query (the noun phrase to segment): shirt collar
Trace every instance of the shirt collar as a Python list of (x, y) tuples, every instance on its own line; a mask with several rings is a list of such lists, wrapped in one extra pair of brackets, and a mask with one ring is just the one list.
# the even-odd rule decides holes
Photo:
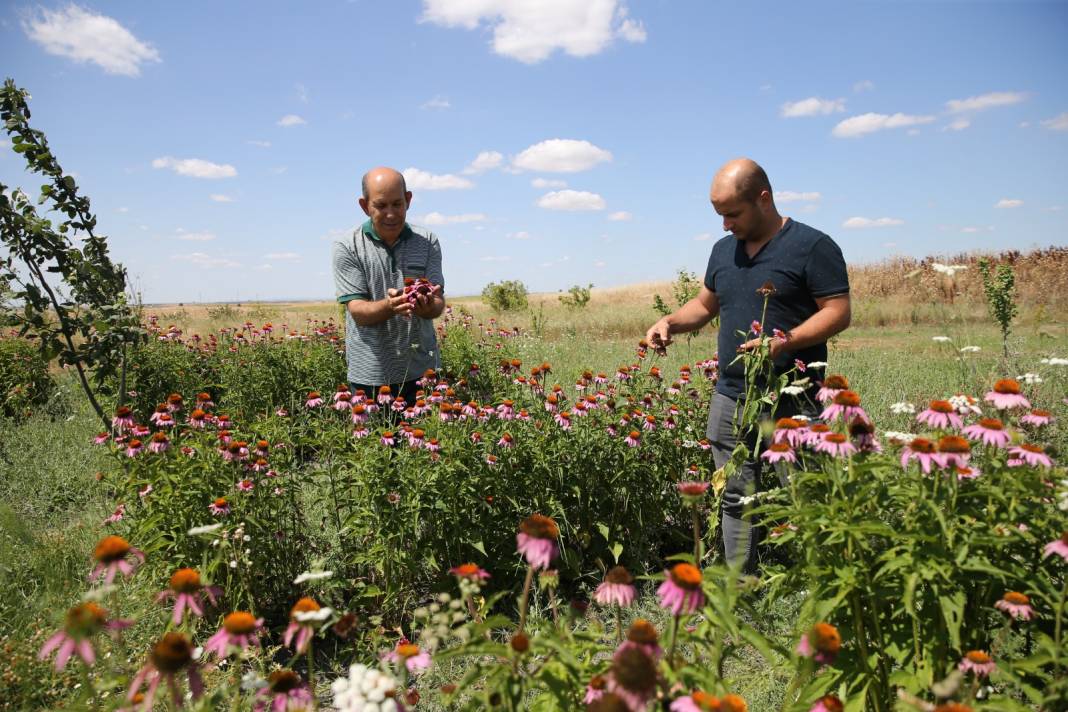
[[(363, 234), (378, 242), (385, 243), (377, 233), (374, 228), (372, 221), (369, 219), (364, 222), (361, 228)], [(407, 222), (406, 222), (394, 245), (407, 238), (411, 233), (411, 229)]]

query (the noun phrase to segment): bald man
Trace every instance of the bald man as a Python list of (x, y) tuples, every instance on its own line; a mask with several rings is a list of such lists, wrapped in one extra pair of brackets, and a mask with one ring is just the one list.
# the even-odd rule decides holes
[[(752, 322), (761, 320), (765, 296), (759, 292), (769, 281), (774, 288), (764, 318), (765, 334), (778, 328), (787, 338), (772, 338), (770, 348), (776, 374), (789, 370), (796, 363), (826, 363), (828, 339), (848, 327), (851, 318), (847, 269), (841, 251), (828, 235), (778, 213), (766, 172), (751, 159), (735, 159), (727, 163), (715, 174), (710, 191), (711, 206), (723, 219), (724, 231), (731, 233), (713, 245), (700, 294), (673, 313), (661, 319), (648, 330), (646, 338), (652, 344), (670, 345), (673, 335), (699, 329), (719, 314), (718, 354), (722, 370), (711, 401), (707, 432), (717, 470), (727, 464), (738, 441), (735, 425), (739, 402), (745, 395), (745, 373), (741, 360), (735, 361), (736, 353), (757, 347), (758, 339), (748, 339)], [(722, 499), (721, 513), (725, 557), (751, 574), (756, 568), (756, 545), (759, 534), (747, 519), (745, 499), (761, 489), (761, 460), (754, 457), (729, 475)], [(814, 393), (808, 391), (795, 397), (782, 395), (767, 416), (816, 415)], [(822, 367), (807, 370), (813, 386), (822, 378)], [(750, 448), (757, 444), (755, 434), (750, 439)]]
[[(405, 218), (412, 199), (402, 174), (392, 168), (380, 167), (368, 172), (362, 179), (362, 195), (358, 203), (369, 219), (349, 237), (333, 245), (333, 269), (338, 302), (346, 306), (346, 347), (350, 388), (364, 391), (369, 398), (374, 399), (382, 386), (389, 386), (393, 397), (402, 396), (409, 405), (415, 402), (416, 382), (428, 368), (439, 369), (440, 363), (433, 320), (444, 310), (442, 260), (439, 242), (431, 232), (408, 224)], [(435, 294), (420, 297), (413, 305), (403, 295), (404, 279), (425, 277), (440, 288)]]

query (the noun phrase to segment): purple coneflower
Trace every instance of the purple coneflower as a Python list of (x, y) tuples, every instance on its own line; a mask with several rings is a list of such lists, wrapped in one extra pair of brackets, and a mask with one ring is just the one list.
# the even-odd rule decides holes
[(1056, 539), (1046, 544), (1044, 548), (1043, 558), (1055, 554), (1059, 555), (1066, 561), (1068, 561), (1068, 530), (1065, 530), (1059, 539)]
[(859, 394), (851, 390), (842, 390), (834, 396), (830, 403), (820, 415), (820, 419), (830, 421), (840, 418), (847, 423), (856, 418), (866, 421), (870, 419), (860, 404), (861, 400)]
[(157, 432), (152, 435), (148, 449), (154, 453), (162, 453), (169, 449), (170, 445), (170, 441), (166, 434), (162, 432)]
[(1005, 447), (1011, 442), (1011, 435), (1004, 429), (1004, 425), (1001, 420), (994, 418), (982, 418), (976, 423), (965, 427), (961, 432), (968, 438), (979, 441), (986, 445), (997, 447)]
[(990, 673), (996, 669), (996, 665), (990, 655), (984, 651), (978, 650), (969, 650), (959, 663), (958, 668), (963, 672), (973, 672), (980, 677), (988, 677)]
[(817, 400), (824, 403), (829, 403), (842, 391), (849, 389), (849, 382), (846, 377), (839, 375), (828, 375), (822, 383), (821, 387), (817, 393)]
[(604, 580), (597, 588), (594, 594), (594, 599), (598, 604), (606, 606), (615, 605), (622, 607), (627, 607), (633, 604), (636, 594), (633, 576), (623, 566), (615, 566), (607, 572)]
[(1045, 452), (1043, 446), (1025, 443), (1009, 449), (1010, 458), (1007, 463), (1010, 466), (1017, 466), (1028, 465), (1034, 467), (1052, 468), (1053, 464), (1052, 460)]
[(351, 394), (347, 392), (335, 393), (334, 397), (333, 408), (338, 412), (349, 410), (351, 407)]
[(197, 429), (204, 429), (208, 421), (208, 415), (205, 410), (198, 408), (190, 412), (186, 423), (191, 427)]
[(133, 622), (122, 620), (108, 620), (107, 611), (93, 602), (85, 602), (70, 608), (67, 613), (64, 629), (56, 633), (47, 640), (37, 656), (41, 660), (45, 660), (57, 649), (55, 664), (56, 671), (63, 670), (71, 657), (76, 654), (86, 666), (92, 666), (96, 659), (95, 651), (91, 644), (90, 639), (102, 630), (120, 630), (130, 626)]
[(914, 459), (918, 461), (924, 474), (929, 474), (931, 470), (931, 465), (939, 466), (939, 462), (935, 445), (933, 442), (926, 438), (916, 437), (903, 449), (901, 457), (901, 464), (903, 468), (907, 468), (909, 461)]
[(834, 432), (827, 432), (820, 440), (816, 441), (813, 447), (814, 451), (828, 454), (834, 457), (848, 457), (856, 452), (856, 447), (850, 442), (845, 434)]
[(267, 685), (259, 689), (256, 694), (256, 702), (253, 708), (254, 712), (294, 712), (312, 709), (312, 695), (299, 675), (294, 671), (287, 669), (280, 669), (271, 672), (267, 677)]
[(620, 645), (620, 649), (627, 647), (637, 647), (655, 660), (659, 659), (663, 652), (659, 644), (659, 634), (655, 626), (647, 620), (640, 618), (633, 620), (626, 633), (626, 640)]
[(149, 418), (149, 421), (153, 424), (158, 426), (161, 415), (170, 415), (170, 412), (166, 403), (162, 403), (157, 406), (152, 414)]
[(826, 622), (817, 622), (809, 631), (802, 635), (796, 650), (802, 657), (812, 658), (821, 665), (832, 665), (841, 648), (841, 637), (836, 627)]
[[(647, 708), (648, 700), (655, 694), (658, 676), (655, 661), (638, 646), (621, 647), (614, 653), (607, 688), (608, 692), (619, 697), (631, 712), (642, 712)], [(599, 701), (603, 704), (604, 698)]]
[(607, 678), (602, 675), (594, 675), (587, 685), (583, 703), (589, 705), (603, 698), (605, 694), (605, 689), (607, 685)]
[(1015, 408), (1031, 408), (1030, 401), (1022, 395), (1019, 383), (1013, 379), (1001, 379), (996, 382), (992, 390), (985, 395), (985, 400), (992, 403), (999, 410)]
[(243, 650), (251, 645), (259, 645), (258, 632), (263, 628), (263, 619), (254, 617), (251, 613), (243, 611), (237, 611), (227, 614), (224, 618), (222, 627), (204, 644), (204, 654), (214, 653), (220, 658), (226, 658), (230, 653), (231, 649)]
[(762, 459), (772, 464), (782, 461), (793, 463), (797, 462), (796, 456), (792, 448), (788, 442), (773, 442), (761, 455)]
[(113, 513), (104, 520), (104, 524), (116, 523), (123, 520), (125, 513), (125, 503), (119, 503)]
[(932, 400), (926, 409), (917, 414), (916, 420), (933, 428), (944, 429), (954, 428), (959, 429), (963, 427), (963, 421), (952, 404), (946, 400)]
[(221, 589), (217, 586), (204, 586), (197, 570), (190, 568), (180, 568), (171, 576), (168, 589), (161, 591), (156, 597), (156, 602), (162, 602), (173, 597), (175, 605), (172, 620), (175, 625), (181, 625), (186, 609), (196, 615), (202, 617), (204, 613), (201, 595), (206, 596), (212, 605), (217, 605), (217, 596), (221, 595)]
[(524, 556), (529, 564), (535, 569), (547, 569), (558, 553), (557, 540), (559, 536), (559, 528), (554, 520), (536, 512), (523, 520), (520, 524), (520, 531), (517, 535), (517, 544), (518, 552)]
[(208, 505), (209, 511), (216, 516), (224, 516), (230, 514), (230, 506), (227, 500), (223, 496), (215, 499), (212, 503)]
[(1009, 591), (1004, 594), (1002, 598), (994, 604), (997, 609), (1001, 610), (1016, 620), (1030, 620), (1033, 614), (1033, 610), (1030, 604), (1029, 597), (1024, 594), (1014, 591)]
[(571, 413), (568, 411), (562, 411), (557, 413), (553, 417), (555, 422), (565, 431), (570, 430), (572, 426), (571, 419)]
[(110, 438), (110, 434), (106, 432), (102, 432), (95, 436), (93, 440), (93, 444), (98, 445), (102, 444), (107, 443)]
[(254, 482), (250, 479), (246, 478), (239, 481), (236, 485), (237, 489), (242, 492), (251, 492), (254, 488)]
[(403, 637), (395, 649), (385, 654), (384, 659), (394, 664), (402, 662), (409, 673), (418, 673), (431, 667), (431, 656), (425, 651), (421, 650), (419, 646), (411, 643)]
[(1052, 420), (1050, 411), (1039, 409), (1033, 409), (1027, 414), (1021, 417), (1018, 422), (1037, 427), (1041, 427), (1049, 424)]
[(477, 565), (472, 563), (466, 563), (450, 568), (450, 573), (458, 578), (463, 579), (481, 584), (490, 578), (490, 574)]
[(390, 386), (384, 385), (379, 388), (377, 399), (378, 405), (389, 406), (393, 399)]
[(498, 447), (508, 448), (512, 448), (514, 445), (514, 439), (512, 435), (508, 432), (504, 432), (501, 437), (497, 443)]
[(666, 576), (665, 580), (656, 591), (660, 601), (660, 606), (671, 611), (673, 615), (687, 614), (692, 613), (704, 605), (705, 598), (701, 588), (702, 580), (702, 572), (696, 567), (687, 563), (679, 563), (665, 572)]
[(938, 462), (942, 468), (952, 468), (967, 467), (970, 457), (971, 446), (965, 438), (954, 435), (947, 435), (938, 440)]
[(488, 454), (485, 456), (485, 460), (488, 465), (492, 467), (498, 465), (498, 459), (494, 454)]
[[(115, 577), (116, 573), (120, 572), (127, 577), (131, 576), (137, 566), (145, 560), (144, 552), (132, 547), (124, 538), (114, 535), (110, 535), (99, 541), (94, 550), (93, 556), (97, 563), (89, 577), (90, 583), (103, 575), (105, 584), (111, 584)], [(131, 562), (130, 557), (136, 560)]]
[(126, 444), (125, 455), (131, 458), (135, 457), (143, 451), (143, 441), (137, 438), (131, 438)]
[(305, 407), (309, 409), (316, 408), (322, 405), (323, 399), (318, 391), (310, 391), (306, 400)]
[(151, 710), (160, 684), (166, 682), (176, 706), (182, 706), (182, 695), (178, 687), (176, 676), (181, 671), (186, 670), (190, 691), (193, 699), (197, 700), (203, 695), (204, 687), (194, 656), (194, 648), (188, 637), (179, 632), (168, 632), (151, 648), (146, 664), (136, 673), (126, 699), (131, 702), (138, 697), (141, 687), (147, 683), (148, 687), (144, 695), (142, 710)]
[(119, 433), (123, 433), (131, 430), (134, 426), (134, 421), (131, 408), (127, 406), (121, 406), (116, 409), (116, 413), (112, 420), (112, 427)]
[(631, 430), (627, 436), (624, 441), (627, 446), (633, 448), (638, 447), (640, 443), (641, 435), (639, 431), (635, 430)]
[(304, 654), (308, 649), (309, 644), (314, 636), (317, 626), (329, 618), (333, 613), (333, 609), (321, 607), (313, 598), (303, 597), (297, 601), (291, 609), (290, 616), (290, 622), (283, 635), (283, 644), (287, 646), (293, 645), (296, 654)]
[(393, 431), (384, 431), (381, 436), (380, 439), (381, 444), (388, 447), (391, 447), (395, 445), (395, 440)]
[(180, 411), (184, 404), (184, 399), (179, 393), (172, 393), (167, 397), (166, 408), (172, 413)]

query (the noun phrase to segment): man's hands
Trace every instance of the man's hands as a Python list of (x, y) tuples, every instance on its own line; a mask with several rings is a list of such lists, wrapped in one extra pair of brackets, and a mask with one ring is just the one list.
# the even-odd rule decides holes
[(648, 330), (645, 338), (652, 348), (659, 353), (664, 353), (666, 349), (672, 342), (670, 327), (667, 316), (658, 321), (651, 327)]
[[(771, 338), (769, 343), (770, 349), (770, 356), (773, 360), (786, 351), (786, 347), (789, 340), (776, 336)], [(760, 339), (752, 339), (741, 344), (738, 348), (739, 353), (747, 352), (758, 348), (760, 344)]]
[(400, 315), (409, 316), (415, 309), (415, 305), (412, 304), (402, 290), (391, 288), (387, 290), (387, 297), (386, 301), (392, 316)]

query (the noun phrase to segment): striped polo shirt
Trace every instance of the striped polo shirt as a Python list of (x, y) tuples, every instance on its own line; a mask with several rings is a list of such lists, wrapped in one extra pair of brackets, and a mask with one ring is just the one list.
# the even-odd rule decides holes
[[(392, 248), (378, 238), (369, 219), (348, 238), (333, 244), (333, 271), (338, 303), (345, 304), (354, 299), (377, 301), (387, 298), (387, 289), (403, 289), (405, 278), (424, 277), (444, 288), (440, 245), (435, 235), (427, 230), (406, 224)], [(359, 326), (346, 308), (346, 345), (349, 381), (369, 385), (396, 384), (421, 377), (425, 369), (441, 367), (433, 321), (416, 316), (395, 316), (375, 325)]]

